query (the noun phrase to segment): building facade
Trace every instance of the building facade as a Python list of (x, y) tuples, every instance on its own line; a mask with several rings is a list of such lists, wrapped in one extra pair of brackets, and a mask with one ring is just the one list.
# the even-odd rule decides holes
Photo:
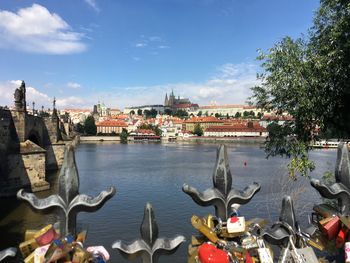
[(268, 133), (266, 129), (257, 123), (249, 122), (246, 124), (223, 125), (214, 126), (207, 128), (204, 132), (204, 136), (215, 137), (264, 137), (268, 136)]
[(122, 132), (123, 128), (127, 129), (128, 127), (128, 126), (124, 121), (114, 120), (106, 120), (104, 121), (103, 121), (96, 123), (97, 130), (97, 134), (110, 134), (114, 133), (119, 134)]
[(198, 104), (194, 104), (187, 98), (180, 98), (180, 96), (179, 96), (176, 98), (173, 91), (172, 91), (169, 96), (169, 98), (167, 94), (165, 96), (164, 103), (164, 107), (173, 111), (174, 112), (178, 110), (183, 110), (188, 112), (190, 111), (194, 111), (199, 107)]
[(193, 132), (195, 128), (195, 127), (198, 123), (204, 132), (207, 128), (214, 126), (221, 125), (225, 122), (223, 121), (211, 116), (207, 117), (194, 117), (187, 120), (183, 122), (183, 125), (182, 130)]
[(235, 116), (238, 112), (242, 117), (245, 111), (246, 112), (254, 112), (255, 116), (260, 112), (262, 111), (253, 106), (245, 105), (211, 105), (209, 106), (203, 106), (199, 107), (195, 110), (188, 113), (195, 115), (196, 116), (200, 115), (205, 116), (209, 116), (217, 114), (219, 114), (222, 116)]

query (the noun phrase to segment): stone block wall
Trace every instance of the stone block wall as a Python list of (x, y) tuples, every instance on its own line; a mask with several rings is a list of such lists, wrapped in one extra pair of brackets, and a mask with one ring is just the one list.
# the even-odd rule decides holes
[(56, 170), (60, 167), (62, 166), (64, 158), (64, 154), (66, 146), (67, 145), (63, 142), (59, 143), (54, 143), (46, 147), (46, 169), (49, 170)]
[(23, 164), (30, 182), (32, 191), (35, 192), (49, 189), (50, 187), (49, 183), (46, 181), (45, 176), (45, 170), (46, 172), (45, 165), (45, 152), (41, 152), (43, 153), (37, 153), (23, 154), (22, 157)]

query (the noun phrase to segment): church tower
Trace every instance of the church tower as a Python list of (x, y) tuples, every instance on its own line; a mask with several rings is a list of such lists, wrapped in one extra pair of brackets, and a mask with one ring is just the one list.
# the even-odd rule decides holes
[(166, 94), (164, 104), (165, 107), (167, 107), (169, 103), (167, 93)]

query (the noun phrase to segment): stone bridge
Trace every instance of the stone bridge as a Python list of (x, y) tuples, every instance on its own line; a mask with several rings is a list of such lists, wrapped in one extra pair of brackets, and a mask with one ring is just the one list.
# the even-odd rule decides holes
[(63, 130), (55, 107), (51, 116), (47, 117), (36, 116), (28, 113), (26, 107), (25, 84), (23, 81), (22, 84), (15, 92), (15, 107), (12, 109), (0, 108), (0, 196), (5, 196), (14, 195), (19, 188), (26, 187), (34, 191), (46, 190), (50, 187), (45, 177), (47, 170), (52, 170), (57, 169), (62, 165), (65, 146), (68, 140), (62, 140), (66, 137)]

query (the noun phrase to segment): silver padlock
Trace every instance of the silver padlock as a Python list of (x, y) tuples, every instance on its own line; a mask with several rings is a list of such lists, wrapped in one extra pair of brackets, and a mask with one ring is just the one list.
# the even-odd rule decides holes
[(309, 246), (307, 246), (304, 242), (304, 247), (300, 248), (296, 248), (293, 241), (291, 237), (290, 236), (290, 241), (289, 241), (292, 252), (292, 255), (296, 262), (305, 263), (317, 263), (319, 262), (315, 253), (313, 249)]
[(266, 247), (264, 240), (260, 238), (257, 238), (257, 243), (259, 247), (257, 251), (258, 251), (259, 259), (261, 263), (273, 263), (273, 258), (270, 249)]

